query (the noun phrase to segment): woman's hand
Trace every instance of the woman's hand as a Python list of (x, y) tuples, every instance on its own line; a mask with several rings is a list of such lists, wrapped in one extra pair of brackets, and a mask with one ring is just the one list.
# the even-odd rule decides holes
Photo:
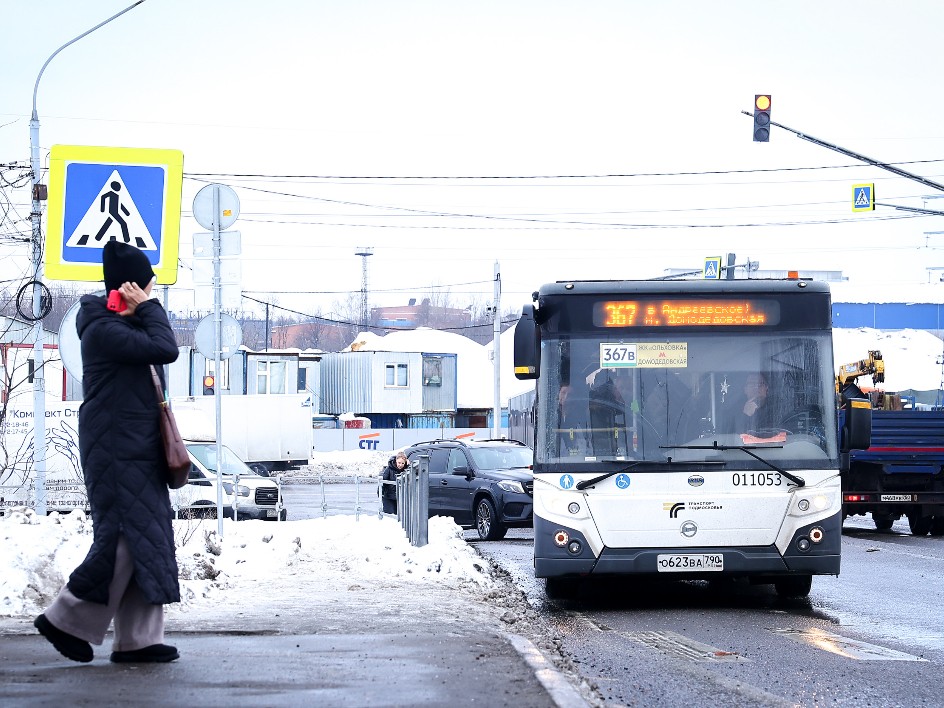
[(134, 314), (138, 305), (150, 299), (149, 291), (150, 287), (146, 290), (142, 289), (137, 283), (131, 282), (125, 282), (120, 286), (119, 291), (127, 306), (126, 309), (118, 313), (121, 316), (129, 316)]

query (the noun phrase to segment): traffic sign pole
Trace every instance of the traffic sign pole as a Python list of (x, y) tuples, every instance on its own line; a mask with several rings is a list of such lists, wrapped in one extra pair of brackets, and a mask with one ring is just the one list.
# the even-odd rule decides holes
[[(213, 185), (213, 249), (214, 271), (213, 281), (214, 295), (214, 382), (216, 451), (218, 484), (217, 489), (218, 529), (219, 537), (223, 537), (222, 489), (223, 475), (222, 454), (221, 379), (222, 321), (221, 265), (220, 260), (221, 247), (220, 236), (221, 209), (220, 204), (220, 185)], [(238, 485), (233, 484), (233, 494), (238, 495)]]
[[(223, 493), (222, 484), (223, 464), (221, 388), (222, 380), (221, 374), (223, 347), (222, 278), (221, 267), (222, 243), (222, 230), (232, 225), (239, 216), (239, 200), (234, 191), (225, 185), (211, 184), (201, 189), (194, 198), (193, 207), (193, 215), (199, 224), (210, 231), (212, 236), (213, 278), (213, 328), (214, 396), (217, 475), (217, 504), (218, 534), (223, 537)], [(234, 478), (233, 493), (238, 496), (238, 486)]]

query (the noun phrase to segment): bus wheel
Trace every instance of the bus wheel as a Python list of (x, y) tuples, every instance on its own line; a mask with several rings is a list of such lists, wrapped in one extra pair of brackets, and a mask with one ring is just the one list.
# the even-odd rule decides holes
[(891, 530), (894, 522), (893, 518), (885, 516), (877, 515), (873, 513), (873, 521), (877, 530), (882, 531), (886, 531)]
[(930, 530), (930, 536), (944, 536), (944, 515), (936, 515), (933, 520)]
[(548, 598), (553, 599), (573, 599), (577, 594), (579, 580), (575, 578), (557, 577), (550, 577), (545, 579), (545, 593)]
[(777, 593), (780, 597), (789, 598), (802, 598), (807, 597), (811, 589), (812, 583), (812, 575), (799, 575), (795, 576), (789, 576), (776, 580), (774, 584)]
[(933, 522), (933, 517), (927, 516), (920, 516), (916, 514), (911, 514), (908, 516), (909, 526), (912, 534), (916, 536), (926, 536), (931, 530)]

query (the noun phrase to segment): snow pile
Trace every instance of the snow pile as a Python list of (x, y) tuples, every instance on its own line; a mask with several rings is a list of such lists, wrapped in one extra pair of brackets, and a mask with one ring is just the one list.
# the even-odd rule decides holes
[(73, 570), (85, 558), (92, 541), (91, 521), (80, 510), (65, 516), (54, 514), (47, 517), (39, 517), (31, 510), (7, 510), (6, 515), (0, 518), (0, 616), (13, 616), (37, 613), (54, 597)]
[(356, 476), (377, 478), (387, 464), (390, 457), (393, 453), (389, 451), (379, 451), (354, 449), (346, 451), (321, 452), (313, 451), (308, 465), (303, 466), (297, 470), (290, 470), (282, 473), (283, 479), (290, 480), (294, 478), (315, 477), (321, 476), (328, 477), (343, 477), (352, 478)]
[[(373, 588), (392, 584), (433, 585), (459, 588), (471, 583), (489, 589), (496, 584), (487, 565), (463, 539), (461, 529), (449, 519), (435, 517), (429, 520), (428, 545), (418, 548), (411, 546), (396, 519), (362, 515), (358, 521), (352, 516), (333, 516), (323, 519), (282, 522), (224, 520), (224, 537), (218, 538), (216, 520), (174, 522), (182, 599), (182, 611), (209, 604), (222, 605), (238, 594), (240, 603), (246, 604), (245, 594), (239, 588), (264, 587), (253, 600), (263, 606), (268, 598), (296, 593), (299, 588), (340, 589), (356, 585)], [(91, 524), (82, 511), (39, 518), (31, 511), (13, 511), (0, 519), (0, 616), (31, 616), (39, 613), (49, 604), (88, 551), (92, 541)]]

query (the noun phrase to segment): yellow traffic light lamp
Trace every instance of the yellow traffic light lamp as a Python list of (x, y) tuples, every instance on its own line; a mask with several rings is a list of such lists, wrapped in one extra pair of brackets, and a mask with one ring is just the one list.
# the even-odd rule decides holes
[(215, 379), (213, 375), (206, 375), (203, 379), (203, 391), (204, 395), (214, 395), (215, 391), (214, 387), (215, 383)]
[(753, 142), (769, 142), (769, 129), (770, 121), (771, 99), (771, 95), (755, 95), (754, 110), (754, 125)]

